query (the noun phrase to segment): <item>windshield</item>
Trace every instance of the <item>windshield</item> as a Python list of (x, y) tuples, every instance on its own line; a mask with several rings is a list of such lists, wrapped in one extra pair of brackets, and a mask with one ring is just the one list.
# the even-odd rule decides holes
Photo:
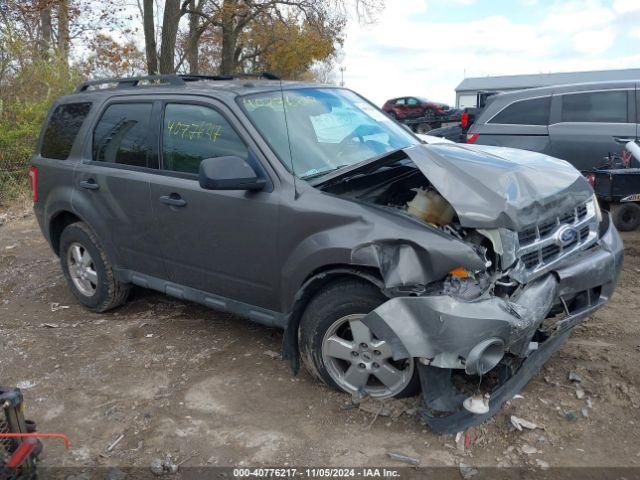
[(242, 97), (241, 103), (253, 123), (287, 168), (300, 178), (307, 178), (361, 162), (406, 147), (419, 144), (418, 140), (379, 110), (357, 95), (347, 90), (326, 88), (311, 88), (270, 92)]

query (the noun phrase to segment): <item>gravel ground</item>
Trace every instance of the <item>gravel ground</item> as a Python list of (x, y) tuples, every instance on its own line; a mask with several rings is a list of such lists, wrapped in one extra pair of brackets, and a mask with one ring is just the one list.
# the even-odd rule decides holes
[[(471, 430), (468, 450), (452, 436), (437, 436), (422, 424), (415, 410), (416, 399), (387, 402), (380, 416), (378, 404), (347, 409), (350, 398), (316, 382), (305, 372), (294, 378), (287, 363), (277, 358), (282, 338), (281, 332), (142, 289), (135, 289), (125, 307), (101, 315), (88, 312), (75, 301), (62, 277), (58, 261), (45, 242), (31, 214), (9, 214), (0, 230), (0, 384), (23, 387), (28, 416), (38, 422), (39, 431), (67, 433), (72, 443), (68, 452), (60, 442), (47, 441), (43, 464), (53, 466), (149, 466), (154, 458), (170, 456), (186, 466), (293, 465), (352, 466), (381, 465), (402, 466), (386, 455), (392, 451), (418, 458), (422, 465), (525, 466), (640, 466), (640, 364), (638, 358), (640, 351), (640, 231), (624, 235), (626, 262), (618, 288), (610, 304), (575, 330), (572, 338), (522, 391), (523, 398), (511, 400), (493, 420)], [(535, 422), (540, 428), (519, 432), (508, 422), (511, 414)], [(582, 382), (569, 382), (569, 372), (578, 373)], [(105, 449), (123, 434), (122, 439), (110, 452)]]

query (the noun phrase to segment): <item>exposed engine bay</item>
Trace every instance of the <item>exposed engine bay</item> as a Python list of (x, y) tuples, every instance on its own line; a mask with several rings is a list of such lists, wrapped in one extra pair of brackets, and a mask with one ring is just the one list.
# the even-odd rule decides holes
[(495, 253), (491, 240), (477, 229), (462, 227), (456, 212), (451, 204), (438, 191), (410, 160), (402, 160), (394, 164), (384, 166), (379, 171), (341, 183), (328, 186), (325, 191), (350, 197), (355, 200), (373, 204), (413, 218), (446, 235), (470, 244), (484, 263), (484, 269), (473, 272), (461, 268), (453, 271), (442, 281), (430, 286), (424, 293), (454, 295), (469, 300), (476, 298), (488, 291), (501, 295), (510, 295), (515, 289), (517, 283), (503, 277), (503, 273), (497, 269), (501, 262), (500, 256)]

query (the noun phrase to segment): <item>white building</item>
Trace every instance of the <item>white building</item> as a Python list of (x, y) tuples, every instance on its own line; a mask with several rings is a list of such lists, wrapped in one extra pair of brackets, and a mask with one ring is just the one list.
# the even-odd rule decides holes
[(554, 85), (604, 81), (627, 80), (640, 80), (640, 69), (624, 69), (622, 70), (614, 70), (556, 73), (540, 74), (476, 77), (464, 79), (456, 88), (456, 108), (476, 107), (477, 92), (502, 92)]

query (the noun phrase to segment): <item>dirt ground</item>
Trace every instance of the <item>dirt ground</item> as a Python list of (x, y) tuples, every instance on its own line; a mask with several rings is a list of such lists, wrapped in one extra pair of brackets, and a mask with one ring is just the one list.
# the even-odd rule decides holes
[[(640, 466), (640, 279), (640, 231), (624, 235), (626, 261), (618, 288), (610, 304), (576, 330), (571, 338), (522, 392), (523, 398), (512, 399), (494, 419), (470, 431), (470, 449), (452, 436), (437, 436), (423, 425), (413, 407), (416, 400), (386, 402), (392, 416), (376, 416), (379, 407), (345, 409), (351, 398), (317, 383), (305, 372), (293, 378), (288, 364), (274, 357), (281, 344), (281, 332), (142, 289), (135, 289), (125, 307), (101, 315), (88, 312), (75, 301), (62, 277), (58, 261), (45, 242), (31, 214), (10, 214), (0, 229), (0, 384), (22, 387), (29, 417), (37, 421), (40, 432), (64, 432), (71, 438), (71, 450), (65, 450), (61, 442), (47, 441), (43, 464), (61, 466), (149, 466), (154, 458), (169, 456), (187, 466), (221, 465), (322, 466), (402, 466), (386, 455), (393, 451), (420, 459), (421, 465), (526, 466)], [(519, 432), (510, 425), (511, 414), (535, 422), (540, 428)], [(569, 382), (569, 371), (579, 374), (581, 383)], [(122, 440), (110, 451), (106, 448), (123, 434)]]

